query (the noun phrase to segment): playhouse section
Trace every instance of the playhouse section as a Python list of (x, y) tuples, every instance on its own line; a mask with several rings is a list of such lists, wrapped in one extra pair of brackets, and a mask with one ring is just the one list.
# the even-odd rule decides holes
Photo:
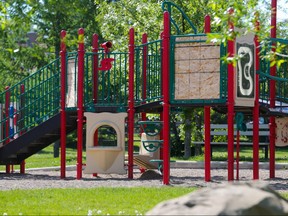
[[(125, 118), (127, 117), (127, 113), (100, 113), (102, 114), (86, 112), (83, 114), (86, 118), (86, 164), (85, 168), (84, 173), (91, 173), (89, 174), (98, 173), (110, 173), (125, 174), (126, 170), (124, 169), (125, 149)], [(109, 126), (116, 131), (116, 138), (117, 142), (110, 146), (106, 146), (101, 142), (95, 143), (95, 133), (98, 133), (98, 129), (102, 126)]]
[[(210, 113), (210, 108), (227, 114), (228, 180), (234, 180), (234, 117), (236, 112), (241, 112), (248, 116), (253, 118), (253, 167), (254, 179), (259, 179), (259, 116), (270, 117), (270, 176), (274, 178), (275, 166), (275, 140), (282, 146), (288, 143), (288, 134), (286, 112), (288, 105), (287, 88), (287, 48), (288, 40), (277, 39), (275, 35), (266, 41), (267, 46), (262, 48), (263, 53), (272, 51), (276, 45), (283, 47), (284, 53), (276, 53), (275, 59), (281, 60), (282, 64), (271, 66), (269, 60), (260, 58), (260, 44), (253, 34), (228, 41), (227, 46), (205, 42), (210, 31), (210, 16), (205, 17), (205, 34), (198, 34), (193, 24), (182, 10), (173, 3), (165, 1), (162, 6), (164, 10), (163, 23), (164, 29), (159, 40), (148, 41), (148, 34), (143, 34), (141, 44), (135, 44), (135, 33), (132, 27), (129, 32), (129, 43), (128, 52), (111, 52), (112, 42), (99, 43), (97, 34), (93, 34), (92, 52), (85, 51), (84, 42), (84, 29), (78, 30), (78, 52), (66, 52), (66, 31), (61, 31), (61, 48), (60, 57), (15, 85), (7, 88), (0, 95), (1, 104), (0, 165), (6, 165), (6, 172), (10, 172), (10, 164), (20, 164), (27, 158), (59, 139), (61, 144), (61, 178), (65, 178), (66, 162), (66, 137), (68, 133), (77, 130), (77, 179), (81, 179), (83, 167), (85, 173), (126, 173), (125, 164), (125, 136), (128, 141), (128, 178), (133, 178), (133, 169), (134, 163), (145, 169), (161, 167), (164, 184), (169, 184), (170, 172), (170, 109), (185, 107), (205, 107), (205, 180), (210, 181)], [(140, 156), (134, 156), (135, 113), (141, 113), (141, 120), (136, 123), (142, 125)], [(191, 34), (182, 33), (173, 15), (174, 9), (181, 14), (191, 28)], [(100, 131), (111, 132), (116, 139), (108, 145)], [(162, 121), (147, 121), (146, 113), (159, 113)], [(236, 54), (240, 57), (235, 68), (232, 62), (224, 62), (223, 57), (227, 56), (231, 58)], [(86, 126), (86, 167), (82, 162), (82, 149), (85, 144), (83, 138)], [(233, 25), (229, 25), (233, 32)]]

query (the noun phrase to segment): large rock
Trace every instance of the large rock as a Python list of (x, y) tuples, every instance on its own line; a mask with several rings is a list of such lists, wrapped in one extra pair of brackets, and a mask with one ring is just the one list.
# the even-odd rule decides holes
[(220, 185), (217, 187), (207, 188), (188, 194), (184, 196), (161, 203), (147, 213), (146, 215), (230, 215), (283, 215), (288, 215), (288, 201), (283, 198), (277, 193), (271, 189), (266, 184), (260, 183), (233, 183), (235, 184)]

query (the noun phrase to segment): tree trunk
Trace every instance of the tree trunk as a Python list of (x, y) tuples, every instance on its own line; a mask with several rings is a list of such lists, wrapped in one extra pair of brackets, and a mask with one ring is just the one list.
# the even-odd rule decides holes
[(184, 147), (184, 159), (189, 159), (187, 158), (191, 157), (191, 137), (192, 129), (191, 120), (190, 118), (186, 118), (185, 123), (185, 127), (184, 125), (185, 130)]
[[(196, 126), (196, 134), (195, 134), (198, 139), (200, 140), (199, 138), (203, 139), (203, 135), (201, 134), (202, 128), (202, 120), (201, 116), (196, 113), (195, 112)], [(195, 152), (194, 156), (197, 156), (202, 154), (202, 150), (201, 145), (195, 145)]]

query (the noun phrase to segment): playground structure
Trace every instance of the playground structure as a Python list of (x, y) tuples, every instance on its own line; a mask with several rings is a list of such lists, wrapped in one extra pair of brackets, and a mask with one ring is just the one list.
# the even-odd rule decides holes
[[(169, 184), (170, 174), (170, 110), (181, 107), (204, 107), (205, 123), (205, 181), (211, 181), (210, 168), (210, 108), (223, 113), (227, 113), (228, 137), (227, 141), (228, 149), (228, 180), (234, 180), (234, 119), (236, 111), (248, 116), (253, 116), (253, 179), (259, 179), (259, 116), (270, 117), (270, 177), (275, 178), (275, 159), (276, 119), (282, 123), (284, 132), (287, 119), (284, 110), (288, 104), (287, 85), (287, 61), (279, 67), (271, 66), (268, 60), (260, 60), (260, 46), (256, 36), (250, 35), (234, 40), (229, 40), (227, 46), (208, 43), (206, 34), (210, 32), (210, 16), (205, 16), (205, 34), (199, 34), (184, 12), (171, 2), (164, 2), (164, 29), (159, 40), (148, 42), (147, 34), (143, 34), (141, 45), (135, 45), (133, 27), (129, 32), (129, 52), (110, 52), (113, 43), (108, 42), (98, 47), (98, 35), (93, 35), (92, 52), (86, 52), (84, 46), (84, 29), (78, 29), (78, 52), (66, 52), (66, 31), (61, 31), (61, 50), (60, 57), (17, 84), (7, 88), (0, 96), (5, 112), (1, 118), (0, 165), (6, 165), (6, 173), (10, 172), (10, 165), (21, 164), (21, 172), (24, 172), (24, 160), (59, 139), (61, 144), (61, 178), (65, 178), (66, 157), (65, 159), (66, 135), (77, 129), (77, 179), (82, 179), (82, 155), (84, 126), (86, 122), (86, 141), (87, 161), (84, 172), (89, 173), (124, 173), (125, 133), (125, 126), (127, 122), (128, 148), (128, 178), (133, 179), (133, 154), (135, 121), (134, 117), (136, 113), (141, 113), (143, 130), (158, 131), (160, 139), (148, 142), (148, 150), (160, 149), (160, 158), (163, 163), (163, 184)], [(116, 132), (117, 144), (112, 146), (102, 146), (98, 137), (101, 126), (111, 126)], [(193, 32), (189, 34), (182, 34), (171, 15), (173, 6), (179, 10), (188, 22)], [(276, 38), (276, 28), (272, 28), (272, 32), (266, 52), (273, 50), (276, 43), (287, 47), (288, 41)], [(236, 67), (231, 63), (226, 64), (221, 58), (227, 54), (230, 58), (237, 54), (241, 57)], [(151, 122), (147, 120), (146, 113), (160, 113), (161, 122)], [(237, 130), (246, 130), (241, 121), (237, 122)], [(272, 26), (276, 26), (276, 15), (272, 14)], [(281, 131), (283, 140), (287, 143), (288, 136)], [(171, 29), (174, 25), (178, 34), (172, 35)], [(285, 58), (285, 55), (277, 55), (278, 59)], [(229, 23), (232, 31), (233, 24)]]

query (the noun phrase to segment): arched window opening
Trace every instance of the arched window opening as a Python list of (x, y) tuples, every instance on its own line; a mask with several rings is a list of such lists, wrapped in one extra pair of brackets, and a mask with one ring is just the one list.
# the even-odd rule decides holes
[(95, 146), (111, 147), (115, 146), (116, 148), (117, 144), (117, 134), (114, 128), (110, 126), (106, 125), (104, 125), (100, 127), (95, 131), (94, 138)]

